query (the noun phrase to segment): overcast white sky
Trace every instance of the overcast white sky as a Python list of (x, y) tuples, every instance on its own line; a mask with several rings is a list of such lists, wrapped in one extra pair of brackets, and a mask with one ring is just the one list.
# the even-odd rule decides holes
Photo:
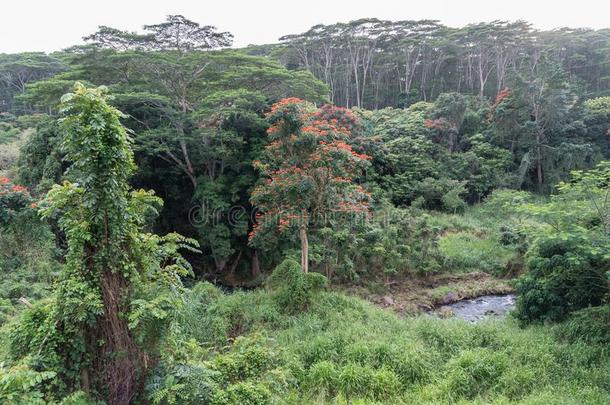
[(449, 26), (462, 26), (469, 23), (498, 19), (509, 20), (523, 19), (533, 23), (536, 28), (549, 29), (563, 26), (601, 28), (610, 27), (610, 2), (602, 0), (375, 0), (300, 0), (296, 1), (217, 0), (207, 1), (165, 0), (0, 0), (0, 52), (43, 51), (49, 52), (62, 49), (82, 42), (82, 37), (96, 31), (100, 24), (131, 31), (139, 30), (142, 25), (161, 22), (169, 14), (181, 14), (201, 24), (217, 26), (220, 30), (233, 32), (236, 46), (277, 42), (280, 36), (291, 33), (299, 33), (318, 23), (328, 24), (340, 21), (344, 22), (364, 17), (398, 20), (407, 19), (436, 19)]

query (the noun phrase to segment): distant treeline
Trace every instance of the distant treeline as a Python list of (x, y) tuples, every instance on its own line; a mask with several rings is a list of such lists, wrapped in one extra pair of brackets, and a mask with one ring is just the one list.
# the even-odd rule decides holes
[(610, 88), (610, 29), (599, 30), (563, 28), (550, 31), (535, 30), (529, 23), (522, 21), (511, 22), (497, 21), (468, 25), (462, 28), (450, 28), (433, 20), (411, 21), (390, 21), (374, 19), (361, 19), (352, 22), (315, 26), (305, 33), (283, 36), (279, 45), (249, 47), (247, 52), (273, 56), (290, 69), (307, 69), (329, 86), (331, 101), (337, 105), (373, 109), (389, 106), (400, 107), (419, 101), (429, 101), (446, 92), (455, 92), (473, 94), (492, 99), (508, 84), (512, 77), (535, 71), (542, 62), (557, 64), (570, 79), (582, 87), (582, 93), (591, 97), (609, 94)]

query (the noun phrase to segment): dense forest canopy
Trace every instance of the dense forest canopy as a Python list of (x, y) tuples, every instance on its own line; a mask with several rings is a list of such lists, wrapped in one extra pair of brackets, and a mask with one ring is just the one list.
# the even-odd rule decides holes
[[(0, 318), (0, 403), (131, 403), (182, 404), (523, 402), (528, 403), (610, 403), (607, 345), (610, 341), (610, 29), (560, 29), (540, 32), (525, 21), (496, 21), (451, 28), (434, 20), (408, 21), (362, 20), (313, 27), (305, 33), (284, 35), (278, 43), (234, 49), (233, 34), (171, 14), (164, 22), (144, 26), (140, 33), (104, 26), (83, 38), (86, 43), (53, 53), (0, 54)], [(415, 314), (437, 310), (440, 317), (453, 313), (447, 305), (484, 294), (517, 294), (513, 317), (474, 325)], [(360, 299), (394, 309), (404, 320)]]
[[(70, 89), (74, 81), (109, 86), (115, 96), (111, 102), (128, 116), (123, 121), (134, 134), (139, 171), (134, 183), (155, 189), (167, 202), (157, 227), (166, 231), (177, 230), (198, 238), (219, 275), (250, 263), (255, 272), (259, 261), (246, 240), (253, 221), (200, 220), (194, 229), (192, 221), (203, 212), (225, 212), (235, 205), (244, 206), (244, 219), (253, 217), (249, 194), (259, 175), (251, 164), (266, 142), (264, 113), (272, 103), (290, 95), (319, 104), (330, 102), (355, 109), (362, 127), (350, 142), (357, 151), (371, 156), (373, 169), (366, 176), (394, 205), (407, 206), (417, 202), (430, 209), (459, 210), (463, 202), (479, 202), (495, 188), (506, 187), (547, 193), (573, 169), (590, 167), (610, 153), (607, 129), (608, 55), (609, 31), (577, 30), (536, 31), (527, 22), (491, 22), (453, 29), (432, 21), (384, 21), (369, 19), (313, 28), (304, 34), (283, 36), (280, 44), (240, 50), (222, 49), (232, 44), (232, 34), (202, 26), (181, 16), (170, 16), (165, 23), (145, 26), (143, 33), (131, 33), (104, 26), (84, 39), (89, 43), (51, 55), (37, 54), (4, 55), (1, 59), (4, 118), (34, 112), (56, 114), (59, 97)], [(61, 179), (63, 161), (53, 136), (53, 123), (41, 117), (38, 131), (45, 139), (31, 138), (22, 157), (25, 170), (20, 171), (23, 182), (34, 189)]]

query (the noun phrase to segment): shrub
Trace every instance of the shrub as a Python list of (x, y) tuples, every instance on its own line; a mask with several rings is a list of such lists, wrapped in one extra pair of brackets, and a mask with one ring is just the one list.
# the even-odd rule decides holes
[(263, 372), (274, 368), (278, 363), (278, 358), (269, 348), (264, 345), (264, 341), (260, 336), (248, 337), (250, 338), (241, 337), (237, 338), (230, 352), (221, 356), (217, 356), (212, 364), (212, 369), (219, 372), (223, 380), (232, 383), (243, 380), (260, 376)]
[[(53, 392), (58, 398), (68, 393), (64, 390), (68, 387), (65, 381), (73, 381), (80, 378), (79, 368), (82, 364), (77, 360), (85, 351), (83, 337), (75, 333), (74, 328), (69, 325), (60, 325), (56, 320), (57, 305), (54, 299), (50, 298), (35, 303), (32, 307), (25, 310), (11, 322), (6, 325), (8, 336), (8, 357), (14, 364), (26, 366), (37, 372), (52, 372), (55, 378), (38, 381), (41, 388), (48, 392)], [(65, 361), (62, 357), (62, 353), (67, 353), (71, 357), (69, 361)], [(57, 328), (63, 328), (64, 334), (57, 333)]]
[(43, 384), (56, 376), (55, 372), (49, 371), (38, 372), (25, 365), (18, 365), (6, 370), (5, 365), (0, 364), (0, 402), (8, 404), (46, 404), (44, 393), (41, 390)]
[(382, 368), (373, 372), (370, 385), (370, 391), (369, 395), (377, 399), (386, 399), (396, 395), (402, 390), (402, 385), (400, 379), (393, 371), (386, 368)]
[[(8, 304), (12, 301), (16, 308), (22, 308), (22, 304), (17, 304), (17, 299), (24, 297), (31, 301), (41, 298), (47, 294), (54, 276), (53, 271), (60, 268), (59, 264), (54, 261), (55, 248), (54, 239), (49, 226), (40, 219), (36, 211), (36, 202), (25, 187), (15, 184), (8, 178), (0, 177), (0, 275), (2, 282), (0, 289), (0, 299), (2, 306), (0, 313), (7, 314), (13, 312)], [(3, 315), (0, 319), (0, 324), (6, 321)]]
[(334, 395), (339, 378), (339, 372), (333, 362), (327, 361), (321, 361), (312, 365), (309, 370), (307, 376), (307, 386), (312, 391), (319, 390), (323, 390), (330, 395)]
[(517, 303), (517, 314), (519, 319), (524, 322), (543, 320), (557, 321), (562, 320), (571, 312), (590, 306), (597, 306), (601, 304), (608, 293), (608, 284), (604, 271), (604, 265), (590, 255), (588, 249), (575, 238), (562, 239), (550, 237), (541, 237), (536, 240), (533, 248), (529, 253), (527, 262), (528, 272), (519, 278), (516, 286), (519, 297)]
[(437, 179), (433, 178), (425, 178), (424, 180), (414, 183), (411, 193), (410, 198), (414, 205), (423, 208), (449, 212), (454, 212), (461, 211), (467, 206), (462, 197), (466, 192), (465, 186), (466, 182), (444, 178)]
[(518, 400), (530, 394), (540, 383), (541, 376), (539, 371), (531, 367), (517, 366), (513, 365), (501, 375), (498, 381), (497, 389), (510, 399), (513, 400)]
[(271, 393), (268, 388), (261, 384), (250, 382), (241, 382), (229, 386), (223, 394), (212, 399), (212, 404), (225, 405), (263, 405), (268, 404), (271, 396)]
[(325, 287), (326, 283), (326, 277), (317, 273), (303, 273), (299, 264), (294, 259), (285, 259), (281, 264), (277, 266), (268, 280), (268, 286), (273, 290), (275, 300), (280, 308), (289, 313), (295, 313), (304, 310), (311, 303), (314, 293)]
[(360, 365), (353, 363), (349, 363), (344, 366), (340, 372), (338, 380), (338, 385), (340, 392), (344, 394), (347, 397), (353, 397), (366, 396), (371, 394), (371, 385), (374, 372), (370, 367)]

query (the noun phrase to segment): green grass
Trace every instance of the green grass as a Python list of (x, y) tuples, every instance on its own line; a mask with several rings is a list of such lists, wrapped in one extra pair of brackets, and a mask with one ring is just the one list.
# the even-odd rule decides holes
[(468, 207), (462, 214), (435, 213), (430, 216), (429, 223), (432, 228), (436, 229), (439, 235), (437, 241), (440, 264), (444, 272), (455, 273), (462, 273), (480, 271), (499, 276), (511, 275), (520, 271), (522, 265), (521, 260), (522, 250), (518, 240), (505, 240), (508, 231), (514, 238), (518, 238), (517, 231), (524, 222), (531, 221), (499, 206), (494, 202), (488, 202)]
[[(551, 327), (538, 326), (521, 329), (512, 320), (487, 322), (473, 325), (457, 320), (441, 320), (426, 316), (402, 319), (390, 312), (378, 308), (360, 299), (335, 293), (318, 293), (309, 308), (295, 315), (289, 315), (278, 306), (269, 292), (261, 291), (224, 295), (200, 284), (188, 295), (182, 312), (183, 319), (192, 319), (189, 324), (179, 323), (180, 331), (169, 336), (162, 351), (166, 357), (153, 380), (164, 384), (149, 384), (149, 393), (172, 392), (173, 386), (182, 393), (182, 403), (214, 386), (211, 403), (276, 403), (280, 404), (323, 403), (361, 404), (458, 403), (594, 404), (610, 402), (610, 360), (604, 346), (581, 343), (567, 343), (556, 339)], [(175, 342), (186, 342), (197, 349), (184, 349), (185, 355), (176, 355)], [(186, 378), (194, 370), (206, 377)]]
[(503, 275), (506, 271), (508, 264), (515, 254), (514, 247), (501, 245), (495, 235), (482, 235), (478, 236), (470, 232), (462, 231), (456, 233), (452, 233), (445, 235), (440, 238), (438, 243), (439, 249), (443, 262), (443, 268), (450, 272), (455, 273), (477, 271), (481, 271), (495, 275)]

